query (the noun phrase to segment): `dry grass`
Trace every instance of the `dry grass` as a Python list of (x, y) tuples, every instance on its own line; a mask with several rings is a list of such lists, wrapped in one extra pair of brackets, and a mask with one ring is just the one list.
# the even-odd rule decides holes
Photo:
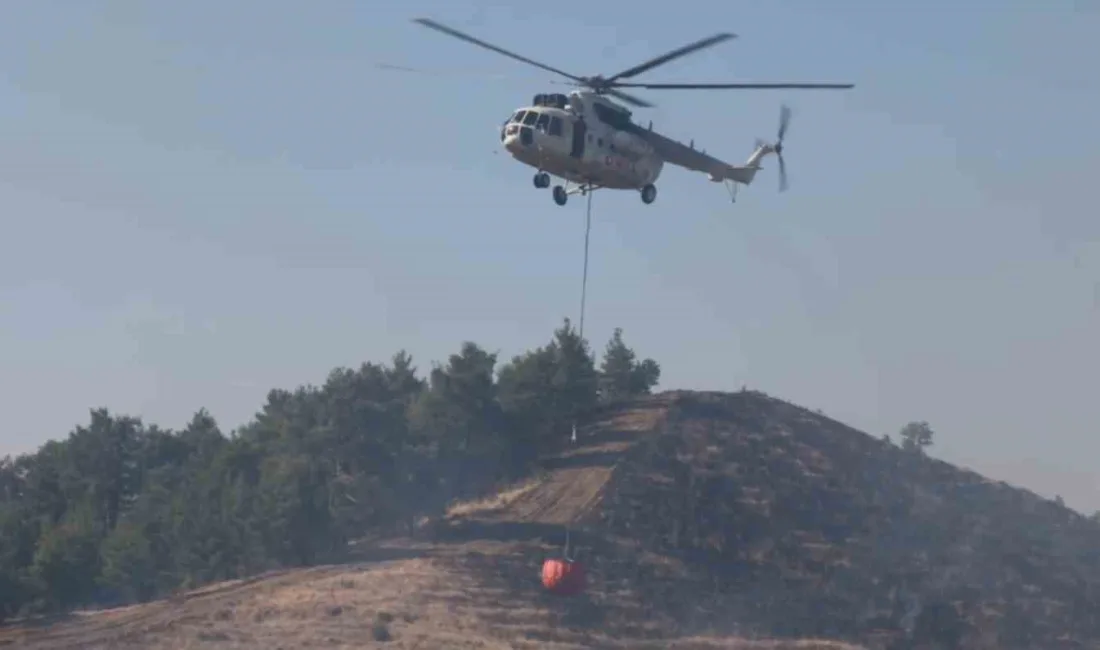
[(535, 491), (546, 481), (547, 477), (527, 480), (493, 495), (484, 498), (455, 503), (448, 507), (446, 514), (446, 518), (457, 518), (482, 515), (494, 515), (508, 509), (514, 502)]
[(801, 640), (752, 640), (721, 638), (692, 637), (670, 641), (666, 647), (670, 650), (861, 650), (859, 646), (834, 641), (805, 639)]
[(852, 647), (828, 642), (772, 642), (696, 637), (668, 641), (615, 637), (583, 623), (584, 604), (550, 597), (537, 590), (532, 575), (531, 588), (521, 593), (482, 578), (479, 564), (468, 559), (503, 557), (517, 550), (513, 544), (486, 542), (446, 545), (417, 544), (404, 541), (389, 544), (388, 551), (412, 557), (293, 571), (190, 593), (176, 603), (170, 601), (84, 614), (42, 630), (8, 629), (0, 638), (0, 645), (38, 650), (51, 649), (145, 648), (161, 650), (219, 647), (247, 650), (314, 647), (341, 648), (445, 649), (452, 648), (573, 650), (583, 648), (676, 648), (680, 650), (856, 650)]

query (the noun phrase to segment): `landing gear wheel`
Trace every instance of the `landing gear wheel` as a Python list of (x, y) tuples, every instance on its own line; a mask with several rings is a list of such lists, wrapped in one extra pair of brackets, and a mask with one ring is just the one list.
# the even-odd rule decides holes
[(550, 186), (551, 180), (549, 174), (544, 172), (540, 172), (535, 175), (533, 179), (533, 183), (535, 188), (540, 189), (546, 188)]
[(566, 204), (568, 198), (568, 194), (563, 186), (558, 185), (553, 188), (552, 193), (554, 201), (557, 205), (562, 206)]
[(644, 204), (651, 204), (655, 200), (657, 193), (656, 187), (652, 184), (648, 184), (641, 189), (641, 197)]

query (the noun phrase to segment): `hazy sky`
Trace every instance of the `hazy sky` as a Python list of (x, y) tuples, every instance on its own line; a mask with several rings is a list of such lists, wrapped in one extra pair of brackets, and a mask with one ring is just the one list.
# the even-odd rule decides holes
[[(732, 206), (723, 188), (685, 170), (666, 166), (656, 203), (646, 207), (632, 191), (596, 193), (587, 334), (599, 350), (616, 325), (635, 348), (663, 364), (663, 388), (735, 389), (746, 383), (878, 434), (895, 432), (910, 419), (927, 419), (938, 433), (936, 455), (1093, 511), (1100, 501), (1100, 225), (1091, 186), (1100, 171), (1100, 38), (1100, 3), (1064, 1), (683, 1), (650, 9), (638, 2), (406, 2), (265, 0), (126, 2), (7, 0), (0, 13), (0, 453), (24, 451), (65, 434), (99, 405), (175, 428), (205, 405), (228, 430), (250, 419), (270, 388), (322, 382), (331, 367), (384, 359), (406, 347), (425, 369), (471, 339), (508, 356), (545, 342), (563, 317), (578, 315), (584, 201), (560, 208), (530, 184), (532, 172), (498, 151), (497, 126), (536, 92), (560, 91), (547, 74), (411, 24), (411, 16), (430, 16), (577, 74), (610, 74), (714, 31), (733, 30), (740, 38), (653, 72), (650, 80), (852, 80), (858, 88), (844, 92), (648, 92), (659, 108), (638, 111), (638, 119), (735, 162), (747, 157), (756, 137), (773, 137), (781, 101), (796, 110), (786, 150), (792, 190), (777, 195), (774, 159)], [(437, 77), (380, 71), (377, 62), (475, 74)]]

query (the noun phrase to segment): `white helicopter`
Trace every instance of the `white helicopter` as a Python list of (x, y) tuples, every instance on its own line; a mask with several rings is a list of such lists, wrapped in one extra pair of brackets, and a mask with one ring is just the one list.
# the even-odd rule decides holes
[(631, 111), (609, 100), (608, 95), (639, 108), (653, 105), (617, 89), (624, 88), (667, 89), (851, 89), (855, 84), (794, 83), (731, 83), (709, 84), (677, 83), (634, 83), (621, 81), (683, 56), (734, 38), (734, 34), (720, 33), (682, 47), (611, 76), (580, 77), (553, 68), (488, 43), (430, 19), (418, 18), (414, 22), (564, 77), (581, 88), (567, 93), (536, 94), (531, 105), (515, 111), (499, 130), (503, 147), (517, 160), (535, 168), (534, 187), (541, 189), (551, 186), (551, 175), (565, 180), (564, 185), (556, 185), (551, 192), (555, 203), (563, 207), (571, 194), (584, 194), (601, 188), (639, 191), (643, 202), (650, 205), (657, 196), (656, 182), (665, 162), (707, 174), (712, 182), (724, 182), (736, 201), (737, 184), (751, 185), (764, 157), (774, 153), (779, 160), (779, 190), (787, 188), (786, 167), (782, 156), (783, 142), (790, 118), (790, 109), (782, 105), (777, 139), (772, 144), (760, 141), (744, 165), (733, 165), (695, 149), (693, 142), (686, 145), (652, 131), (652, 121), (645, 129), (633, 123)]

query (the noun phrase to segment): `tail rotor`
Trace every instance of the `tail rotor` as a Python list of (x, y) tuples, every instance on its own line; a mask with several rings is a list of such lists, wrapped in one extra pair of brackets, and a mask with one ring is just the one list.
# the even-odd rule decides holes
[(779, 165), (779, 192), (785, 192), (788, 187), (788, 182), (785, 161), (782, 154), (783, 148), (783, 142), (789, 125), (791, 114), (790, 108), (786, 105), (782, 105), (780, 111), (780, 118), (776, 141), (773, 146), (773, 150), (777, 156)]

